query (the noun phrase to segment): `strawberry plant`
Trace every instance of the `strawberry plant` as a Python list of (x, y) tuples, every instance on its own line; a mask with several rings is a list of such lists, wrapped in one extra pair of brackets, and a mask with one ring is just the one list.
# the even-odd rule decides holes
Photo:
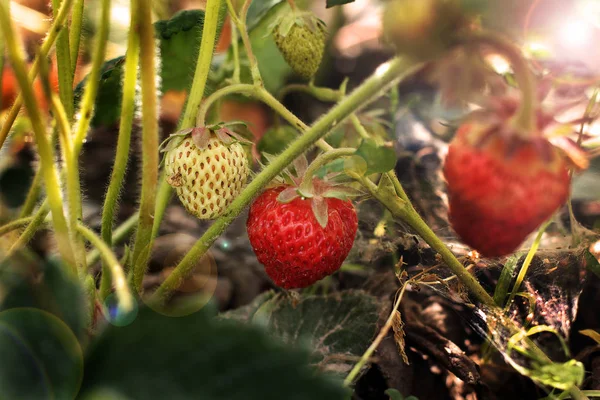
[[(556, 55), (549, 58), (508, 37), (520, 23), (531, 29), (538, 1), (504, 25), (495, 3), (463, 0), (389, 0), (352, 14), (361, 5), (350, 0), (206, 0), (203, 9), (172, 11), (186, 6), (181, 2), (52, 0), (50, 20), (41, 19), (43, 38), (27, 36), (22, 15), (38, 16), (28, 7), (0, 0), (0, 151), (0, 378), (0, 399), (44, 398), (369, 399), (516, 398), (543, 398), (590, 398), (598, 396), (596, 347), (598, 319), (585, 313), (598, 291), (600, 267), (597, 209), (598, 103), (597, 72)], [(371, 69), (348, 41), (349, 29), (367, 37), (359, 46), (372, 46), (388, 60)]]

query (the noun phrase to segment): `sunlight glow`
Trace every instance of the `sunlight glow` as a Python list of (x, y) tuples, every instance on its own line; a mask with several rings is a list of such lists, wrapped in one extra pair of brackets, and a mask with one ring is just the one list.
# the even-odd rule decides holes
[(580, 20), (569, 20), (562, 26), (559, 32), (559, 39), (561, 44), (569, 49), (574, 48), (579, 49), (590, 46), (593, 36), (592, 28), (586, 21)]

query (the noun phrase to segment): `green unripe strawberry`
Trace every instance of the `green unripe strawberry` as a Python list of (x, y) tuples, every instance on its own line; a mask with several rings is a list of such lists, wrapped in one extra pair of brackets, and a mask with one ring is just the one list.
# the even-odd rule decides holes
[(397, 53), (425, 60), (437, 57), (454, 45), (458, 36), (470, 23), (469, 15), (466, 8), (462, 6), (462, 0), (392, 0), (387, 5), (383, 14), (383, 29), (384, 39), (394, 47)]
[(220, 216), (242, 190), (250, 171), (246, 154), (243, 146), (225, 133), (226, 129), (221, 128), (219, 133), (213, 133), (208, 127), (194, 129), (191, 135), (178, 134), (170, 144), (165, 156), (165, 170), (167, 182), (173, 187), (186, 210), (200, 219), (214, 219)]
[(313, 77), (319, 68), (323, 55), (325, 44), (325, 24), (310, 12), (298, 13), (294, 11), (280, 19), (276, 24), (273, 30), (273, 36), (276, 44), (288, 65), (293, 69), (296, 74), (307, 80)]

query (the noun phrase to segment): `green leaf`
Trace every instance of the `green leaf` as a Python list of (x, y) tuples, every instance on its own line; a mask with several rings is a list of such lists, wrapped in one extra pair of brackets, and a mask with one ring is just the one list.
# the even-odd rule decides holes
[(326, 8), (330, 8), (336, 6), (338, 6), (354, 2), (356, 0), (327, 0), (326, 3)]
[(585, 329), (587, 330), (583, 330), (579, 331), (579, 333), (590, 338), (596, 342), (598, 344), (600, 344), (600, 333), (594, 330), (590, 329)]
[(80, 338), (84, 336), (89, 317), (89, 312), (84, 292), (77, 279), (73, 278), (67, 271), (68, 267), (56, 260), (42, 261), (30, 253), (21, 252), (10, 258), (3, 260), (0, 264), (0, 312), (16, 308), (35, 308), (52, 314), (61, 320)]
[(396, 163), (396, 154), (393, 148), (386, 146), (378, 146), (372, 139), (366, 139), (361, 142), (361, 144), (355, 153), (367, 162), (367, 175), (377, 173), (382, 173), (387, 172), (393, 169)]
[(247, 320), (265, 325), (270, 333), (291, 345), (300, 346), (308, 345), (313, 350), (313, 361), (321, 369), (339, 377), (344, 377), (354, 365), (353, 357), (360, 357), (369, 346), (376, 330), (380, 304), (377, 299), (362, 291), (348, 291), (324, 296), (309, 296), (296, 300), (281, 296), (265, 298), (261, 306), (254, 303), (243, 311), (236, 311), (237, 315), (229, 313), (222, 316), (229, 318), (247, 315)]
[[(160, 40), (161, 68), (162, 91), (175, 90), (187, 90), (191, 85), (195, 68), (202, 35), (202, 29), (204, 21), (204, 11), (198, 10), (185, 10), (177, 13), (168, 21), (159, 21), (154, 24), (156, 37)], [(221, 30), (224, 17), (224, 7), (217, 32), (217, 38)]]
[[(104, 63), (101, 69), (101, 73), (99, 86), (95, 103), (94, 114), (91, 123), (91, 127), (106, 126), (111, 126), (117, 123), (120, 117), (120, 113), (122, 98), (122, 77), (125, 60), (125, 56), (120, 56)], [(75, 89), (74, 94), (74, 98), (76, 107), (82, 99), (87, 77), (79, 83)]]
[(586, 265), (586, 269), (587, 269), (593, 273), (598, 277), (600, 277), (600, 262), (589, 250), (585, 250), (584, 254)]
[(0, 399), (74, 399), (77, 393), (83, 374), (83, 354), (77, 338), (64, 322), (48, 312), (33, 308), (14, 308), (0, 313), (0, 353), (2, 357), (2, 368), (0, 368)]
[[(159, 21), (154, 24), (156, 37), (159, 41), (161, 60), (160, 66), (161, 82), (161, 89), (163, 93), (170, 90), (182, 91), (188, 89), (191, 85), (195, 68), (202, 35), (202, 28), (204, 20), (204, 10), (185, 10), (175, 14), (169, 21)], [(93, 127), (114, 125), (119, 121), (122, 93), (122, 75), (125, 57), (121, 56), (104, 63), (96, 100), (94, 116), (91, 123)], [(78, 104), (81, 100), (86, 80), (85, 78), (75, 89), (75, 103)], [(223, 17), (218, 27), (218, 35), (221, 29)], [(207, 91), (211, 90), (212, 86), (208, 84)]]
[(389, 399), (392, 400), (404, 400), (404, 397), (398, 390), (394, 389), (387, 389), (384, 393), (389, 396)]
[(494, 300), (497, 306), (504, 307), (504, 303), (508, 295), (509, 289), (512, 282), (515, 277), (516, 271), (520, 257), (520, 255), (514, 255), (506, 259), (495, 289), (494, 294)]
[(84, 397), (100, 390), (117, 392), (120, 396), (135, 399), (168, 399), (173, 400), (193, 398), (207, 400), (245, 399), (249, 400), (302, 399), (346, 399), (346, 390), (339, 384), (327, 378), (315, 374), (313, 369), (308, 366), (308, 353), (287, 347), (275, 340), (260, 328), (251, 326), (242, 326), (234, 321), (216, 320), (206, 307), (198, 312), (181, 318), (171, 318), (157, 314), (149, 309), (142, 309), (136, 321), (125, 327), (108, 327), (91, 347), (85, 366), (85, 375), (80, 394)]

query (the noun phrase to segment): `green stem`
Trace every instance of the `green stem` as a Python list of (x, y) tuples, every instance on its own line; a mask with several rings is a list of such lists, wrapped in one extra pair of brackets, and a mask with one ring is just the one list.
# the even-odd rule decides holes
[[(137, 225), (139, 214), (135, 213), (114, 230), (111, 238), (111, 242), (113, 246), (119, 244), (129, 237), (129, 236), (134, 230)], [(100, 253), (96, 250), (91, 250), (88, 254), (86, 258), (87, 265), (92, 265), (96, 263), (100, 258)], [(108, 284), (108, 289), (110, 289), (110, 281), (106, 283)], [(102, 285), (100, 291), (102, 294)], [(105, 281), (101, 281), (101, 283)]]
[(240, 59), (239, 55), (238, 36), (237, 28), (233, 22), (231, 22), (231, 45), (233, 53), (234, 69), (232, 79), (234, 83), (240, 83)]
[(0, 236), (1, 236), (18, 229), (29, 224), (33, 221), (34, 217), (24, 217), (10, 222), (0, 227)]
[(160, 304), (166, 301), (167, 297), (176, 289), (191, 271), (199, 258), (203, 256), (217, 238), (270, 181), (302, 154), (328, 133), (334, 127), (360, 108), (365, 106), (383, 91), (399, 80), (414, 73), (420, 67), (409, 61), (401, 59), (394, 59), (388, 63), (387, 68), (383, 69), (381, 73), (373, 75), (333, 108), (277, 157), (251, 181), (245, 189), (233, 202), (223, 216), (216, 220), (207, 230), (153, 295), (152, 301)]
[(20, 212), (20, 217), (25, 217), (30, 216), (34, 209), (37, 203), (40, 196), (41, 186), (42, 181), (43, 177), (41, 168), (38, 168), (36, 171), (32, 182), (23, 205)]
[(133, 310), (134, 304), (134, 300), (129, 288), (122, 268), (114, 254), (108, 246), (93, 231), (81, 224), (77, 226), (79, 233), (89, 241), (99, 252), (105, 263), (108, 267), (112, 276), (112, 281), (114, 285), (120, 309), (125, 312)]
[(77, 67), (79, 52), (80, 43), (82, 32), (83, 18), (84, 4), (84, 0), (74, 0), (71, 16), (71, 23), (69, 33), (69, 37), (71, 69), (71, 76), (72, 74), (71, 83), (73, 80)]
[[(103, 207), (101, 227), (101, 237), (108, 246), (112, 247), (112, 229), (114, 217), (128, 162), (130, 149), (131, 136), (135, 107), (135, 101), (137, 78), (137, 71), (139, 59), (139, 37), (137, 29), (137, 11), (138, 7), (137, 0), (131, 0), (130, 12), (131, 18), (126, 58), (123, 75), (123, 90), (119, 132), (114, 164)], [(107, 264), (103, 264), (101, 283), (101, 296), (103, 293), (102, 289), (110, 288), (110, 277)]]
[(402, 286), (393, 306), (392, 310), (384, 325), (375, 339), (361, 357), (347, 376), (344, 381), (344, 386), (350, 386), (354, 381), (362, 369), (369, 360), (374, 352), (385, 338), (392, 327), (394, 322), (394, 319), (399, 307), (407, 286), (405, 282)]
[(402, 200), (397, 197), (398, 201), (384, 193), (372, 182), (366, 178), (361, 176), (355, 176), (371, 194), (375, 198), (383, 204), (395, 217), (400, 219), (409, 224), (429, 245), (433, 249), (438, 252), (447, 265), (458, 278), (477, 299), (482, 303), (490, 307), (495, 307), (494, 300), (460, 262), (448, 248), (427, 225), (422, 219), (409, 202)]
[(105, 58), (106, 48), (110, 26), (110, 18), (111, 0), (101, 0), (101, 15), (98, 32), (95, 38), (95, 45), (92, 57), (92, 64), (91, 69), (86, 80), (86, 84), (79, 112), (80, 116), (75, 133), (75, 138), (73, 151), (75, 159), (78, 165), (80, 152), (90, 125), (91, 117), (92, 119), (95, 101), (100, 79), (100, 71)]
[(369, 139), (370, 137), (369, 133), (366, 130), (360, 121), (358, 117), (354, 114), (353, 113), (350, 120), (354, 128), (361, 137), (363, 139)]
[(537, 132), (536, 116), (537, 96), (535, 79), (524, 56), (520, 49), (513, 44), (510, 40), (496, 34), (488, 32), (484, 32), (476, 34), (471, 34), (466, 40), (470, 43), (477, 43), (490, 46), (499, 52), (508, 59), (511, 64), (522, 95), (521, 101), (518, 109), (515, 114), (514, 121), (517, 126), (522, 129), (521, 135), (526, 139)]
[(77, 233), (77, 228), (81, 215), (81, 195), (79, 185), (79, 173), (78, 166), (74, 164), (72, 138), (68, 117), (62, 103), (54, 93), (49, 93), (51, 108), (58, 128), (60, 140), (63, 150), (65, 165), (64, 172), (67, 178), (66, 181), (67, 201), (69, 210), (68, 219), (71, 238), (75, 253), (77, 265), (80, 271), (85, 270), (85, 257), (86, 251), (84, 242)]
[(158, 185), (159, 145), (158, 118), (158, 101), (157, 97), (154, 32), (152, 22), (152, 13), (149, 1), (141, 1), (138, 6), (138, 25), (140, 41), (140, 76), (142, 92), (142, 186), (140, 200), (138, 225), (134, 241), (132, 262), (134, 278), (134, 288), (141, 294), (143, 277), (146, 271), (147, 263), (152, 246), (152, 230), (154, 219), (155, 200), (156, 190)]
[(344, 92), (341, 90), (336, 90), (328, 88), (318, 87), (312, 85), (298, 84), (291, 84), (284, 87), (278, 94), (278, 99), (283, 100), (286, 95), (292, 92), (299, 92), (306, 93), (321, 101), (326, 102), (335, 102), (344, 96)]
[(508, 309), (511, 305), (527, 273), (532, 260), (536, 253), (538, 249), (543, 235), (545, 231), (549, 225), (551, 221), (549, 220), (542, 225), (539, 229), (535, 239), (525, 259), (517, 277), (512, 290), (506, 303), (505, 309)]
[(160, 175), (159, 180), (159, 186), (156, 197), (155, 216), (155, 220), (153, 226), (152, 233), (152, 237), (155, 238), (157, 237), (159, 232), (161, 223), (165, 212), (173, 193), (172, 187), (168, 183), (165, 178), (164, 168)]
[(301, 195), (307, 197), (312, 197), (312, 184), (314, 175), (321, 167), (334, 160), (341, 157), (354, 155), (356, 152), (356, 148), (339, 148), (330, 150), (322, 154), (313, 161), (306, 170), (301, 183), (298, 189)]
[(258, 86), (263, 86), (263, 83), (257, 60), (253, 52), (246, 25), (247, 16), (248, 10), (253, 0), (245, 0), (244, 4), (240, 13), (239, 18), (236, 14), (236, 12), (232, 4), (231, 0), (227, 0), (227, 4), (230, 16), (232, 21), (235, 25), (241, 37), (243, 45), (244, 45), (249, 62), (253, 83)]
[(33, 236), (42, 225), (44, 222), (49, 212), (48, 202), (46, 200), (39, 208), (32, 218), (32, 219), (27, 228), (23, 231), (19, 237), (13, 244), (7, 253), (7, 257), (11, 255), (16, 251), (26, 246)]
[[(64, 27), (59, 33), (56, 42), (56, 50), (59, 90), (59, 95), (66, 112), (68, 120), (71, 121), (73, 116), (73, 78), (71, 66), (69, 43), (69, 31), (68, 26), (66, 23)], [(52, 0), (52, 7), (53, 11), (59, 11), (61, 0)]]
[[(48, 56), (49, 52), (59, 33), (63, 29), (67, 17), (68, 17), (73, 0), (63, 0), (59, 11), (55, 17), (46, 37), (43, 42), (29, 72), (28, 79), (29, 84), (31, 85), (39, 70), (39, 60)], [(20, 111), (24, 99), (21, 92), (14, 102), (0, 130), (0, 149), (1, 149)], [(6, 45), (7, 39), (5, 35), (4, 44)], [(9, 15), (8, 7), (6, 13)]]
[[(255, 97), (270, 107), (293, 126), (297, 129), (304, 132), (310, 128), (297, 117), (273, 96), (263, 87), (249, 84), (235, 84), (223, 88), (215, 92), (203, 102), (198, 112), (196, 126), (204, 126), (206, 123), (206, 117), (212, 105), (216, 103), (222, 97), (232, 94), (243, 94)], [(318, 147), (325, 151), (333, 149), (328, 143), (320, 139), (317, 143)]]
[(186, 129), (194, 126), (195, 116), (204, 95), (207, 80), (214, 51), (221, 0), (208, 0), (205, 11), (205, 16), (199, 55), (192, 85), (182, 120), (180, 124), (180, 129)]
[(56, 167), (54, 163), (54, 152), (47, 138), (47, 134), (38, 103), (27, 75), (26, 65), (21, 55), (21, 50), (16, 39), (9, 11), (4, 3), (0, 2), (0, 24), (10, 59), (32, 124), (39, 155), (54, 226), (59, 251), (66, 263), (75, 269), (75, 260), (73, 251), (71, 247), (69, 231), (62, 207), (63, 202)]

